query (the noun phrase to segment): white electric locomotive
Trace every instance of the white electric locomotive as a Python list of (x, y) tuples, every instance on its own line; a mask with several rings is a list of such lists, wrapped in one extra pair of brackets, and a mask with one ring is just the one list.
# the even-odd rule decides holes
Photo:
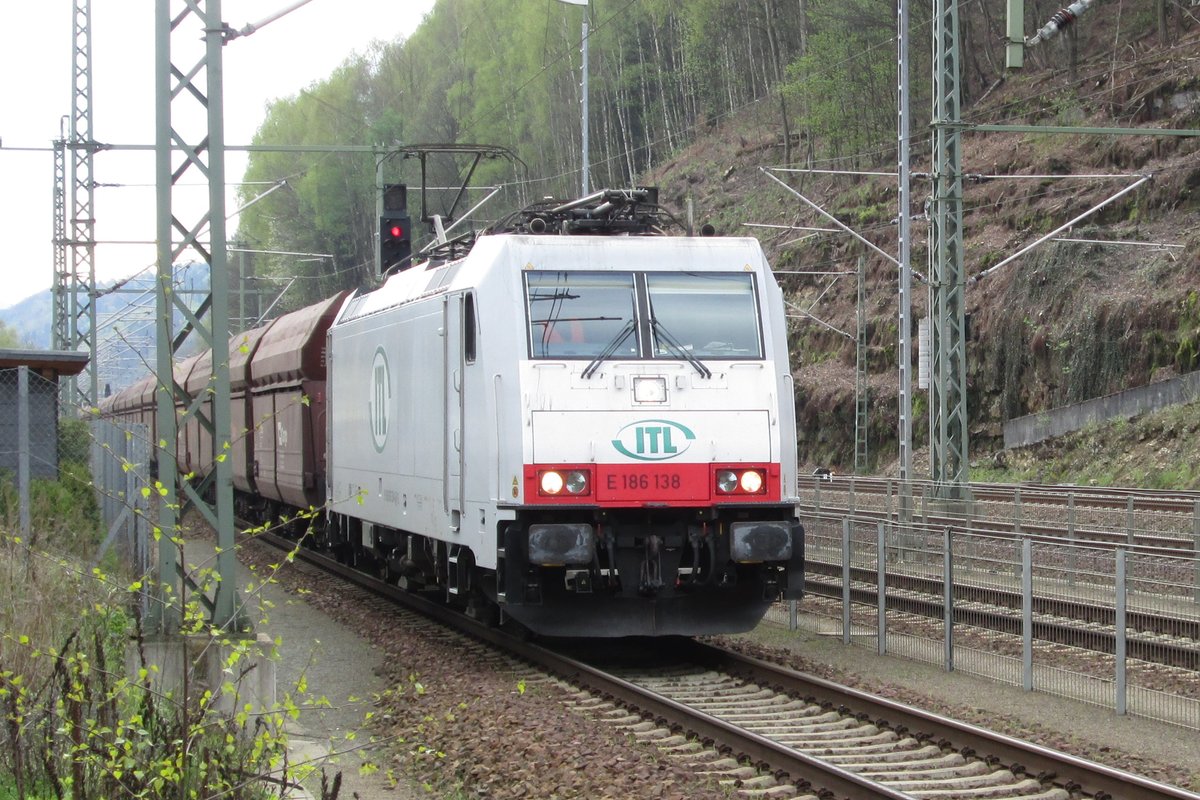
[(466, 256), (420, 264), (394, 273), (379, 290), (350, 297), (328, 332), (327, 540), (351, 559), (374, 562), (407, 588), (437, 590), (474, 613), (509, 616), (534, 632), (552, 636), (692, 635), (739, 631), (753, 627), (776, 598), (800, 596), (803, 567), (803, 532), (797, 521), (794, 408), (782, 295), (756, 239), (661, 235), (662, 216), (647, 190), (601, 192), (577, 202), (528, 209), (491, 233), (478, 236)]

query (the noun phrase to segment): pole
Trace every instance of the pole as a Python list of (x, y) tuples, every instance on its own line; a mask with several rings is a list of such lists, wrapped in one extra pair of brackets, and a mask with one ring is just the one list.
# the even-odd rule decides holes
[(899, 343), (899, 418), (900, 478), (903, 482), (911, 479), (912, 412), (911, 393), (911, 267), (910, 162), (909, 142), (910, 130), (908, 29), (909, 17), (907, 0), (898, 0), (898, 92), (899, 98), (898, 134), (899, 216)]
[(581, 110), (581, 150), (582, 173), (581, 182), (582, 192), (581, 196), (585, 197), (590, 193), (589, 184), (589, 139), (588, 80), (588, 47), (589, 29), (587, 16), (590, 6), (586, 6), (583, 14), (581, 47), (582, 59)]
[[(229, 277), (225, 214), (225, 162), (223, 80), (223, 50), (221, 0), (209, 0), (206, 10), (205, 40), (207, 53), (208, 111), (209, 245), (211, 309), (210, 313), (213, 392), (210, 417), (214, 455), (230, 445), (231, 424), (229, 353)], [(215, 591), (213, 625), (231, 631), (236, 619), (237, 591), (235, 536), (233, 518), (232, 460), (218, 457), (214, 468), (215, 476), (214, 507), (218, 546), (217, 567), (220, 579)]]
[(171, 109), (171, 42), (172, 18), (169, 0), (156, 0), (155, 20), (156, 58), (156, 188), (157, 204), (156, 339), (156, 420), (158, 480), (166, 493), (161, 498), (154, 533), (158, 545), (157, 578), (154, 584), (149, 625), (151, 629), (164, 634), (174, 633), (178, 630), (182, 615), (178, 603), (178, 549), (174, 541), (178, 505), (176, 447), (177, 421), (175, 413), (172, 350), (174, 336), (173, 307), (171, 298), (173, 253), (172, 203), (173, 169), (171, 157), (172, 118)]
[(30, 488), (30, 398), (29, 367), (21, 364), (18, 368), (18, 400), (17, 409), (19, 518), (20, 532), (24, 541), (28, 543), (31, 538)]

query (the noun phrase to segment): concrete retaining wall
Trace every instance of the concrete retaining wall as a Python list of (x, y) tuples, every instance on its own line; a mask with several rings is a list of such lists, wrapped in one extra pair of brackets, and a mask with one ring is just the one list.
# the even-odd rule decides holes
[(1128, 418), (1172, 405), (1190, 402), (1200, 398), (1200, 370), (1182, 376), (1048, 411), (1013, 419), (1005, 422), (1003, 431), (1005, 448), (1025, 446), (1081, 429), (1092, 423), (1121, 418)]

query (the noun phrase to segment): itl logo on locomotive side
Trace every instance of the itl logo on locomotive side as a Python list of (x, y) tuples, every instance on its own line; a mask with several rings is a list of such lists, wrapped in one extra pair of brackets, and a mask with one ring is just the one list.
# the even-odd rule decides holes
[(612, 441), (614, 448), (625, 456), (642, 461), (663, 461), (678, 457), (688, 450), (696, 435), (687, 426), (668, 420), (650, 419), (631, 423), (620, 430)]
[(387, 440), (390, 420), (391, 406), (390, 371), (385, 350), (381, 345), (375, 352), (371, 371), (372, 379), (371, 391), (368, 397), (368, 418), (370, 425), (373, 444), (376, 451), (382, 453)]

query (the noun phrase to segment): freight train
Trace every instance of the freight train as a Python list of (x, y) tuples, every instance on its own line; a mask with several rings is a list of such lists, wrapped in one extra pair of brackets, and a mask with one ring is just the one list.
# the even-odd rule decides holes
[[(342, 294), (230, 339), (232, 426), (229, 448), (238, 513), (261, 523), (308, 508), (323, 510), (311, 541), (414, 591), (428, 591), (482, 619), (512, 620), (539, 635), (598, 637), (712, 634), (750, 629), (779, 598), (797, 598), (802, 590), (804, 539), (797, 515), (794, 405), (782, 293), (756, 239), (666, 234), (673, 218), (658, 207), (654, 190), (606, 190), (576, 201), (539, 203), (493, 225), (465, 247), (446, 242), (423, 263), (396, 270), (374, 291)], [(182, 471), (200, 476), (211, 470), (214, 447), (204, 428), (183, 416), (176, 453)], [(104, 401), (103, 414), (153, 426), (153, 376)], [(199, 395), (211, 379), (211, 358), (201, 355), (179, 364), (174, 380)]]

